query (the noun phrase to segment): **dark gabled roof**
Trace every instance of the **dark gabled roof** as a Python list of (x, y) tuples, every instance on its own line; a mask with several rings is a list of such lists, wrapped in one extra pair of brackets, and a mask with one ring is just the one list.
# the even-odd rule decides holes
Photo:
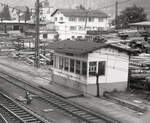
[(93, 17), (102, 18), (106, 18), (109, 16), (107, 14), (99, 10), (89, 10), (75, 9), (56, 9), (52, 14), (51, 16), (55, 15), (56, 12), (59, 11), (65, 16), (68, 17)]
[(52, 49), (56, 52), (63, 53), (67, 53), (75, 55), (81, 55), (86, 54), (99, 49), (107, 47), (111, 47), (117, 49), (121, 51), (124, 51), (129, 53), (133, 52), (131, 50), (117, 46), (118, 45), (114, 45), (103, 43), (98, 43), (87, 41), (79, 41), (63, 40), (65, 41), (54, 42), (49, 44), (48, 48), (51, 49)]

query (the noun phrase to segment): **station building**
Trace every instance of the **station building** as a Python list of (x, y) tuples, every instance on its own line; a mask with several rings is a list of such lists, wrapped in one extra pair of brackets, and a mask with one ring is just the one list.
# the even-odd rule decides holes
[(59, 84), (67, 86), (75, 89), (80, 91), (84, 93), (88, 93), (95, 96), (97, 91), (96, 80), (96, 74), (99, 73), (99, 80), (100, 96), (101, 94), (102, 96), (105, 91), (111, 91), (116, 90), (121, 91), (125, 91), (127, 87), (128, 80), (129, 58), (131, 51), (128, 49), (123, 48), (116, 45), (109, 44), (99, 43), (84, 41), (74, 41), (66, 40), (64, 41), (56, 42), (49, 44), (49, 48), (54, 50), (53, 61), (53, 81), (58, 82)]

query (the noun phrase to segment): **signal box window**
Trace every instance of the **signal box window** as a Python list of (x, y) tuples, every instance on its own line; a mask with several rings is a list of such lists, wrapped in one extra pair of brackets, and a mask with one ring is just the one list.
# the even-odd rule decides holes
[(78, 59), (76, 62), (76, 74), (80, 74), (80, 61)]
[(89, 75), (91, 76), (95, 76), (96, 74), (96, 70), (97, 62), (90, 62), (89, 65)]
[(70, 72), (74, 73), (74, 65), (75, 61), (72, 59), (70, 59)]
[(69, 59), (68, 58), (64, 58), (64, 68), (67, 72), (69, 68)]
[(105, 75), (105, 68), (106, 62), (104, 61), (100, 61), (98, 64), (98, 74), (101, 75)]
[(87, 62), (82, 62), (82, 75), (87, 75)]
[(48, 38), (46, 37), (48, 37), (46, 33), (44, 35), (43, 33), (43, 38), (46, 39)]
[(14, 27), (13, 25), (13, 30), (19, 30), (19, 25), (15, 25)]
[(59, 69), (63, 69), (63, 57), (59, 57)]

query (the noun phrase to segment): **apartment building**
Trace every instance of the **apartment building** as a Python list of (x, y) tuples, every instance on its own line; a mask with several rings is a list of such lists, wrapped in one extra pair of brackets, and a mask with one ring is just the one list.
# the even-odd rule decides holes
[(109, 22), (108, 20), (109, 16), (105, 13), (99, 10), (91, 10), (73, 9), (56, 9), (52, 15), (54, 23), (55, 21), (55, 26), (56, 30), (59, 34), (59, 38), (62, 39), (66, 39), (70, 38), (70, 39), (79, 37), (83, 37), (85, 36), (87, 31), (92, 30), (108, 30), (109, 28)]

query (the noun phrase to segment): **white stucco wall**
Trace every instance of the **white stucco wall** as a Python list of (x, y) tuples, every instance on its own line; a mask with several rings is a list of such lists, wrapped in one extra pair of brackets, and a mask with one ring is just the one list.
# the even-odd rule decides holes
[[(77, 17), (76, 21), (69, 21), (69, 17), (65, 17), (61, 12), (57, 11), (55, 15), (53, 16), (53, 20), (55, 23), (56, 29), (59, 34), (60, 39), (63, 39), (72, 38), (73, 35), (75, 37), (80, 36), (85, 37), (86, 33), (87, 30), (99, 30), (96, 28), (100, 27), (104, 29), (102, 30), (107, 30), (109, 29), (109, 25), (108, 18), (103, 18), (103, 21), (101, 22), (99, 22), (98, 18), (94, 18), (94, 21), (92, 22), (87, 21), (86, 27), (87, 27), (85, 30), (85, 21), (82, 22), (78, 20), (80, 19)], [(72, 26), (75, 26), (76, 28), (76, 30), (70, 30), (71, 25)], [(63, 18), (63, 21), (60, 20), (60, 18)], [(79, 27), (80, 27), (84, 28), (80, 30)], [(57, 21), (55, 21), (55, 19), (56, 17), (57, 19)], [(89, 28), (90, 26), (90, 29)]]
[[(88, 62), (95, 61), (106, 61), (105, 71), (105, 75), (103, 76), (99, 76), (99, 83), (109, 83), (122, 82), (126, 82), (127, 84), (128, 78), (128, 71), (129, 59), (129, 55), (127, 53), (123, 52), (118, 52), (117, 50), (108, 48), (103, 48), (103, 49), (95, 51), (95, 52), (89, 54), (88, 57)], [(87, 80), (87, 84), (95, 84), (96, 82), (96, 76), (89, 76)]]

